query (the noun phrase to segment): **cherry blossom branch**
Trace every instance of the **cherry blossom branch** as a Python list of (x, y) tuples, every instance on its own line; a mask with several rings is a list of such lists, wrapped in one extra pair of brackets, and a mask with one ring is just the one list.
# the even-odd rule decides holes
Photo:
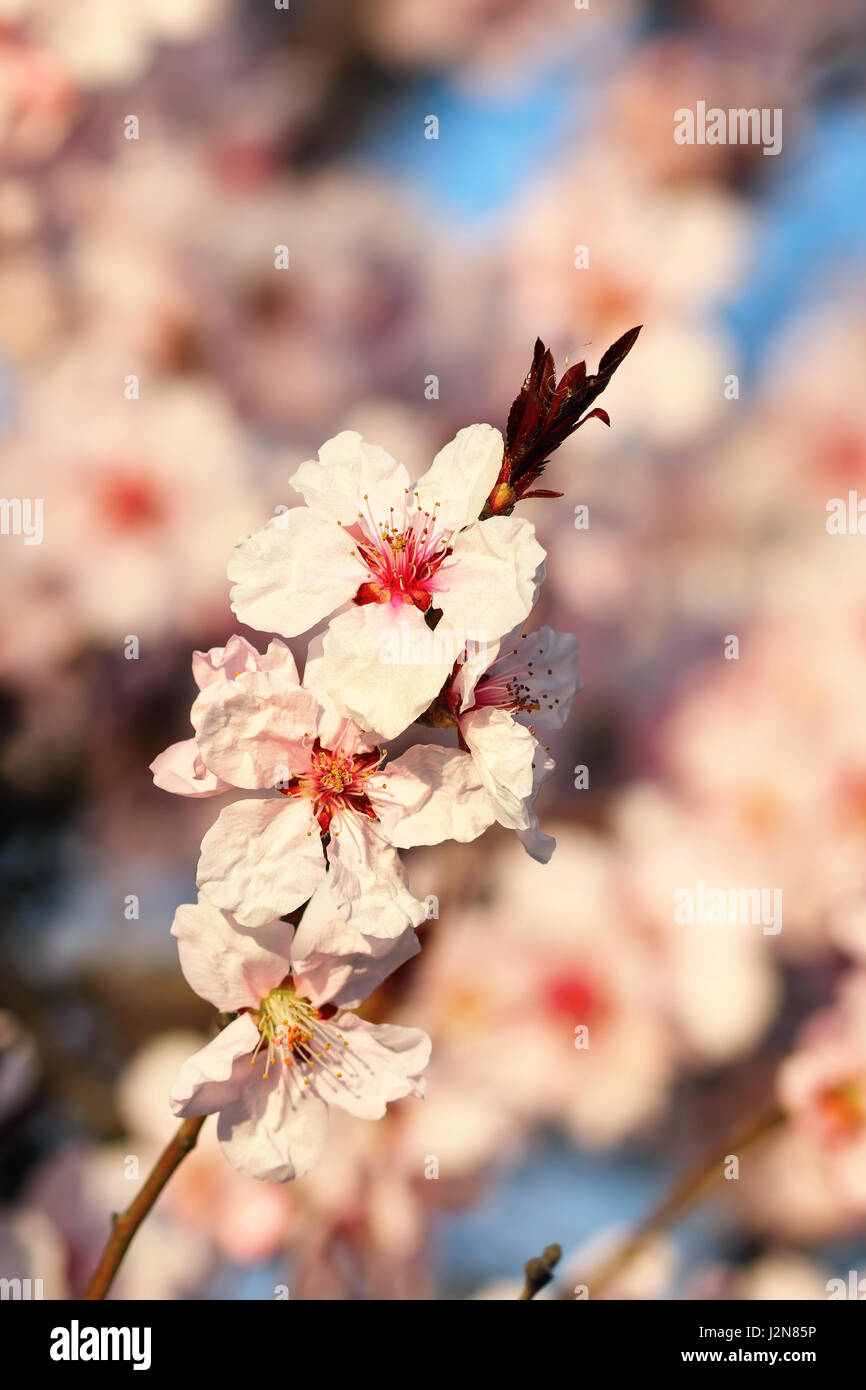
[[(700, 1161), (681, 1178), (629, 1236), (582, 1279), (577, 1281), (578, 1285), (586, 1287), (594, 1298), (621, 1274), (652, 1238), (660, 1234), (677, 1221), (706, 1191), (723, 1170), (728, 1155), (738, 1154), (765, 1136), (785, 1118), (783, 1111), (774, 1103)], [(576, 1299), (577, 1294), (567, 1294), (568, 1299)]]
[(554, 1243), (547, 1246), (539, 1257), (533, 1257), (524, 1264), (525, 1280), (524, 1287), (518, 1297), (518, 1301), (529, 1301), (553, 1280), (553, 1272), (562, 1255), (562, 1249), (560, 1245)]
[(171, 1176), (195, 1146), (206, 1116), (185, 1119), (160, 1156), (140, 1191), (125, 1211), (113, 1216), (111, 1234), (86, 1292), (85, 1301), (96, 1301), (104, 1299), (134, 1236)]

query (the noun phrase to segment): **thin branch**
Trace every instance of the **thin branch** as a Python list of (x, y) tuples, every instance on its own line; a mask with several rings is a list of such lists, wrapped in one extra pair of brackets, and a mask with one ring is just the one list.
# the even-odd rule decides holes
[[(645, 1247), (647, 1243), (677, 1221), (705, 1192), (722, 1173), (728, 1155), (737, 1155), (773, 1129), (785, 1118), (783, 1112), (774, 1104), (712, 1151), (681, 1178), (629, 1237), (597, 1265), (586, 1278), (576, 1281), (587, 1288), (593, 1298), (617, 1277)], [(577, 1298), (573, 1293), (567, 1298)]]
[(525, 1277), (525, 1285), (517, 1300), (530, 1301), (533, 1297), (552, 1281), (554, 1268), (562, 1256), (562, 1247), (558, 1244), (551, 1244), (546, 1247), (540, 1256), (529, 1259), (524, 1265)]
[(195, 1147), (199, 1133), (206, 1117), (202, 1116), (185, 1119), (172, 1139), (163, 1151), (140, 1191), (126, 1210), (113, 1216), (111, 1234), (85, 1295), (86, 1300), (95, 1301), (104, 1299), (133, 1238), (142, 1222), (150, 1211), (167, 1182), (183, 1160)]

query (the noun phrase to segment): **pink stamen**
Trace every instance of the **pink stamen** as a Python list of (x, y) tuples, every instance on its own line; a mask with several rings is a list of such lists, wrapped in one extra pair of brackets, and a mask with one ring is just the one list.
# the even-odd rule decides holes
[(536, 663), (531, 659), (524, 660), (522, 650), (516, 647), (500, 656), (477, 682), (474, 692), (474, 707), (492, 707), (504, 709), (514, 713), (532, 713), (540, 710), (543, 704), (551, 710), (556, 702), (539, 688), (544, 672), (536, 670)]
[(376, 820), (376, 813), (369, 799), (367, 785), (368, 779), (380, 766), (385, 755), (378, 748), (361, 754), (323, 748), (317, 737), (312, 746), (309, 770), (289, 780), (288, 786), (281, 789), (286, 796), (309, 798), (313, 804), (314, 813), (322, 834), (328, 833), (332, 819), (339, 811), (353, 811), (370, 820)]
[(377, 522), (365, 494), (366, 516), (359, 512), (359, 521), (353, 529), (358, 541), (357, 554), (367, 568), (370, 578), (360, 586), (355, 596), (355, 603), (402, 603), (415, 606), (424, 613), (431, 607), (433, 593), (437, 590), (436, 576), (451, 552), (451, 532), (437, 528), (436, 506), (431, 513), (417, 508), (418, 494), (412, 494), (414, 501), (412, 508), (404, 498), (403, 517), (395, 523), (394, 508), (390, 508), (388, 522)]

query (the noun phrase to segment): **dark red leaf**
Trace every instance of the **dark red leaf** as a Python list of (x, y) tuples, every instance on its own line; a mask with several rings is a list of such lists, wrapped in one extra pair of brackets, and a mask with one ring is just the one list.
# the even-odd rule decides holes
[(639, 325), (625, 333), (603, 354), (596, 374), (587, 375), (585, 360), (572, 365), (557, 384), (554, 358), (540, 338), (536, 340), (530, 369), (508, 415), (503, 460), (498, 479), (485, 505), (484, 516), (510, 512), (521, 497), (558, 495), (539, 490), (528, 492), (544, 469), (552, 453), (581, 425), (594, 418), (610, 426), (610, 417), (602, 408), (590, 409), (594, 401), (606, 388), (613, 374), (634, 346), (640, 331)]

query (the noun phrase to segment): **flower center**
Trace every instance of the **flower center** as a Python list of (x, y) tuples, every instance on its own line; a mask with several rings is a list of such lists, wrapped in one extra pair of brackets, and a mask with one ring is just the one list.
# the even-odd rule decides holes
[(486, 706), (504, 709), (513, 713), (538, 711), (541, 707), (539, 699), (535, 698), (530, 680), (532, 672), (526, 671), (526, 680), (519, 673), (496, 673), (495, 668), (491, 668), (476, 685), (474, 693), (474, 704), (476, 708)]
[(361, 753), (350, 753), (322, 748), (320, 739), (316, 738), (313, 744), (308, 771), (290, 779), (287, 786), (280, 789), (284, 795), (309, 798), (313, 804), (314, 814), (323, 834), (328, 833), (333, 816), (340, 811), (353, 811), (373, 821), (378, 817), (369, 798), (367, 784), (370, 777), (381, 765), (384, 753), (377, 749)]
[(866, 1089), (862, 1080), (857, 1078), (851, 1078), (824, 1090), (818, 1098), (818, 1105), (821, 1116), (833, 1137), (838, 1138), (850, 1137), (861, 1127), (866, 1119)]
[[(312, 1072), (319, 1063), (331, 1062), (330, 1053), (349, 1046), (347, 1041), (335, 1026), (328, 1022), (337, 1013), (330, 1004), (317, 1009), (306, 999), (300, 997), (291, 985), (280, 985), (261, 1000), (259, 1010), (253, 1014), (259, 1030), (259, 1040), (250, 1061), (253, 1066), (261, 1050), (267, 1054), (262, 1079), (268, 1079), (271, 1066), (280, 1063), (286, 1067), (297, 1065)], [(342, 1072), (336, 1071), (334, 1075), (341, 1080)], [(309, 1085), (309, 1077), (304, 1077), (304, 1084)]]
[(424, 613), (430, 608), (438, 571), (451, 552), (451, 533), (437, 526), (436, 503), (432, 512), (418, 508), (416, 492), (411, 505), (404, 501), (403, 517), (399, 520), (391, 507), (387, 521), (379, 521), (373, 516), (366, 493), (367, 515), (360, 511), (358, 522), (352, 530), (358, 542), (356, 553), (367, 569), (370, 578), (360, 585), (354, 600), (356, 604), (379, 603), (401, 603), (414, 606)]
[(579, 970), (564, 970), (545, 979), (542, 984), (542, 996), (545, 1007), (553, 1016), (569, 1018), (579, 1023), (597, 1022), (607, 1012), (608, 1002), (598, 984), (590, 975)]
[(118, 468), (99, 480), (96, 491), (96, 503), (101, 516), (112, 530), (122, 532), (147, 529), (161, 523), (165, 518), (166, 508), (157, 488), (143, 470)]
[(545, 692), (545, 678), (553, 675), (553, 669), (543, 665), (544, 651), (540, 647), (533, 656), (528, 656), (524, 647), (520, 646), (500, 655), (476, 684), (474, 695), (475, 707), (490, 706), (505, 709), (513, 713), (532, 713), (543, 709), (550, 713), (559, 703), (559, 699)]

